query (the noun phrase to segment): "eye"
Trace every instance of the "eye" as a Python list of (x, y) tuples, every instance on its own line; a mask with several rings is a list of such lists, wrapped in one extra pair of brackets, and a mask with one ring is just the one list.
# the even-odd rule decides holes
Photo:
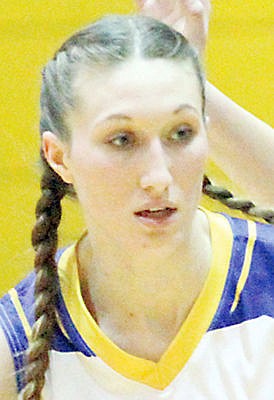
[(129, 132), (121, 132), (117, 134), (111, 137), (112, 138), (108, 140), (108, 143), (118, 148), (125, 148), (130, 147), (135, 143), (135, 139), (133, 134)]
[(189, 125), (181, 125), (171, 132), (170, 136), (169, 137), (170, 140), (176, 142), (183, 142), (187, 141), (191, 139), (194, 133), (194, 132), (193, 128)]

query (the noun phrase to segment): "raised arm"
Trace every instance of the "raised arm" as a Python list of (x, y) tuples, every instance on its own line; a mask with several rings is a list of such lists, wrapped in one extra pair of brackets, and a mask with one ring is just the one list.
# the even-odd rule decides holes
[[(208, 129), (210, 145), (210, 155), (212, 160), (253, 200), (263, 206), (274, 206), (274, 133), (272, 128), (245, 110), (209, 83), (207, 83), (207, 114), (209, 118), (209, 124)], [(171, 25), (177, 30), (185, 35), (191, 43), (195, 46), (202, 57), (204, 52), (207, 36), (210, 11), (210, 1), (206, 0), (138, 0), (137, 4), (142, 14), (151, 16)]]
[(141, 14), (153, 17), (171, 26), (186, 37), (198, 51), (202, 57), (203, 55), (207, 38), (210, 9), (210, 0), (136, 0), (137, 5)]
[(207, 112), (209, 116), (209, 124), (208, 131), (210, 146), (210, 156), (232, 180), (236, 182), (250, 198), (260, 205), (265, 206), (274, 207), (274, 129), (238, 105), (222, 93), (208, 82), (207, 87)]

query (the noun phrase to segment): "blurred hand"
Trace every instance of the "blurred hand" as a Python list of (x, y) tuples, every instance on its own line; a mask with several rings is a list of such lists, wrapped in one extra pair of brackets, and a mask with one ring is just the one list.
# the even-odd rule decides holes
[(159, 20), (171, 26), (176, 30), (183, 34), (188, 40), (197, 50), (202, 58), (203, 56), (207, 39), (210, 10), (210, 0), (136, 0), (136, 3), (142, 15), (149, 16)]

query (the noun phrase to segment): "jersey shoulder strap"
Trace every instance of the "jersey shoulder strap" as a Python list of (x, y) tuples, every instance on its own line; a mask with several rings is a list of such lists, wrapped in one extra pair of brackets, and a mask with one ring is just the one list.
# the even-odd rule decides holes
[[(13, 358), (18, 392), (24, 387), (24, 379), (25, 353), (28, 347), (32, 329), (35, 319), (35, 308), (34, 293), (36, 273), (33, 271), (12, 289), (0, 299), (0, 325), (5, 335)], [(53, 340), (52, 347), (57, 350), (62, 351), (73, 351), (74, 349), (69, 340), (63, 334), (60, 328), (56, 326), (56, 331)], [(58, 262), (60, 257), (65, 249), (61, 249), (57, 251), (56, 260)]]
[(34, 298), (33, 294), (34, 292), (35, 274), (32, 272), (14, 288), (12, 289), (0, 299), (0, 325), (3, 330), (9, 345), (13, 357), (16, 376), (16, 380), (18, 391), (22, 390), (24, 383), (24, 376), (25, 354), (28, 344), (31, 331), (31, 326), (34, 320)]

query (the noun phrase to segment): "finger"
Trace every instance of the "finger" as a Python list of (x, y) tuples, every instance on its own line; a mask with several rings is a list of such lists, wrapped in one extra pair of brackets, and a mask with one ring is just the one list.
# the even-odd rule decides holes
[(141, 9), (144, 7), (145, 1), (146, 0), (135, 0), (137, 7)]
[(136, 0), (137, 5), (139, 5), (140, 10), (139, 10), (141, 14), (148, 16), (153, 17), (157, 19), (164, 20), (167, 15), (172, 11), (172, 5), (174, 2), (174, 0)]
[(174, 25), (179, 23), (179, 24), (181, 27), (182, 30), (185, 23), (186, 18), (182, 14), (181, 9), (180, 11), (179, 7), (173, 7), (175, 8), (168, 13), (166, 13), (164, 20), (165, 23), (169, 25), (174, 27)]
[(209, 0), (200, 0), (204, 7), (206, 11), (210, 11), (211, 9), (211, 1)]
[(180, 0), (182, 14), (185, 15), (189, 25), (192, 25), (192, 29), (202, 29), (207, 32), (210, 14), (210, 0)]
[(195, 16), (202, 15), (206, 16), (209, 15), (211, 8), (211, 4), (209, 0), (179, 0), (181, 6), (185, 13), (188, 13), (191, 17), (191, 15)]
[(204, 13), (205, 9), (205, 6), (202, 0), (180, 0), (180, 4), (181, 8), (184, 12), (184, 13), (190, 17), (202, 17)]

